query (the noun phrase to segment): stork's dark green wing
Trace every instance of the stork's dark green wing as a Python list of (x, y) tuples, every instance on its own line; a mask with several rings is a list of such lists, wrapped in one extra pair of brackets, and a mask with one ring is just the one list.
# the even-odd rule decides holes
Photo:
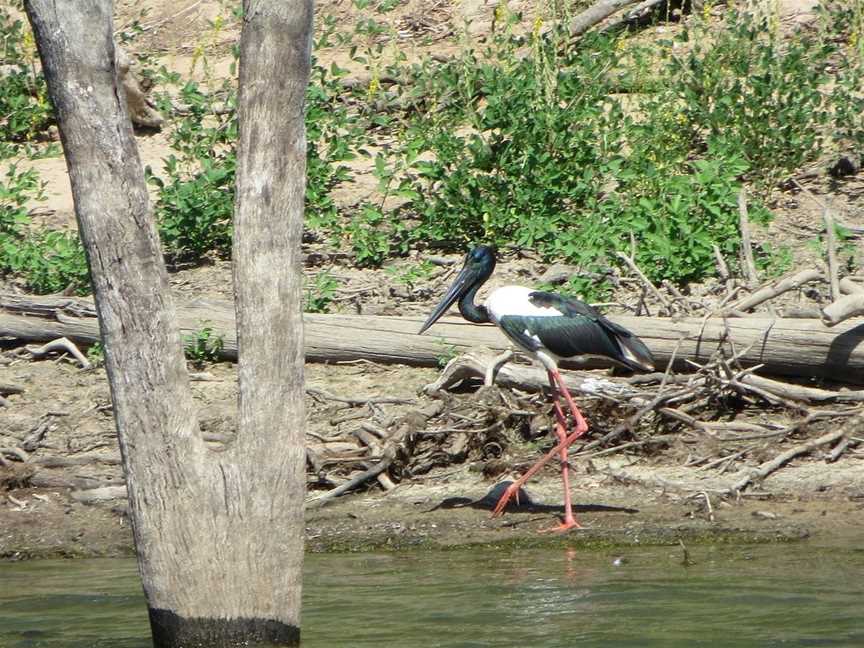
[(543, 348), (560, 357), (566, 358), (583, 355), (599, 355), (617, 359), (622, 354), (613, 336), (593, 319), (585, 316), (505, 316), (500, 321), (500, 325), (505, 334), (519, 344), (533, 351)]
[(543, 348), (562, 358), (568, 358), (586, 355), (605, 356), (635, 370), (652, 370), (655, 364), (651, 353), (641, 340), (623, 327), (605, 318), (593, 307), (583, 302), (553, 293), (535, 291), (530, 294), (531, 303), (540, 308), (554, 309), (561, 315), (539, 316), (527, 316), (509, 315), (502, 318), (499, 323), (505, 334), (523, 347), (534, 351)]

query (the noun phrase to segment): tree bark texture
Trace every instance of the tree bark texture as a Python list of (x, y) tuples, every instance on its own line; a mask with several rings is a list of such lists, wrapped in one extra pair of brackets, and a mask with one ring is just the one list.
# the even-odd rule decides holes
[[(301, 254), (306, 175), (305, 100), (310, 68), (313, 7), (311, 0), (244, 0), (244, 24), (241, 38), (237, 186), (234, 226), (233, 265), (239, 353), (239, 401), (238, 434), (235, 451), (243, 461), (232, 478), (252, 484), (236, 494), (239, 520), (251, 530), (244, 561), (258, 564), (256, 600), (266, 619), (277, 619), (296, 629), (299, 637), (304, 536), (303, 507), (305, 496), (305, 407), (302, 293), (304, 282)], [(262, 541), (268, 544), (266, 561), (260, 556)]]
[[(830, 328), (817, 319), (748, 317), (722, 319), (630, 317), (612, 315), (610, 319), (628, 328), (642, 338), (652, 351), (660, 367), (665, 367), (674, 354), (678, 369), (689, 370), (684, 360), (706, 362), (721, 344), (734, 346), (744, 366), (764, 365), (759, 374), (822, 378), (859, 385), (864, 384), (864, 318), (852, 319)], [(435, 366), (440, 361), (481, 346), (500, 351), (508, 346), (507, 339), (493, 326), (478, 326), (456, 318), (443, 318), (422, 337), (416, 334), (424, 318), (315, 314), (305, 314), (305, 350), (307, 362), (329, 362), (365, 359), (377, 362)], [(65, 337), (77, 342), (90, 343), (98, 339), (98, 326), (92, 317), (72, 317), (66, 313), (86, 315), (89, 300), (45, 297), (24, 298), (0, 294), (0, 335), (36, 342)], [(189, 336), (207, 325), (224, 340), (223, 358), (234, 360), (237, 353), (233, 311), (228, 301), (198, 300), (178, 308), (180, 329)], [(586, 366), (609, 366), (600, 362)]]
[[(27, 0), (25, 7), (32, 24), (57, 117), (71, 181), (79, 230), (88, 256), (129, 495), (136, 549), (156, 647), (230, 646), (299, 644), (299, 623), (303, 480), (302, 447), (298, 452), (296, 438), (303, 438), (302, 363), (299, 322), (299, 280), (289, 278), (296, 269), (303, 190), (303, 163), (302, 93), (308, 74), (310, 1), (244, 3), (246, 18), (242, 45), (245, 61), (242, 76), (253, 86), (241, 95), (241, 120), (257, 122), (242, 135), (238, 228), (252, 232), (238, 247), (239, 254), (254, 254), (236, 273), (241, 286), (240, 325), (250, 328), (240, 339), (269, 335), (267, 350), (254, 341), (244, 345), (241, 428), (236, 445), (220, 453), (208, 449), (201, 437), (183, 356), (179, 327), (115, 61), (109, 0)], [(252, 364), (263, 361), (261, 375), (250, 378)], [(261, 200), (261, 212), (247, 205)], [(255, 310), (269, 310), (256, 321)], [(262, 228), (273, 235), (263, 242)]]

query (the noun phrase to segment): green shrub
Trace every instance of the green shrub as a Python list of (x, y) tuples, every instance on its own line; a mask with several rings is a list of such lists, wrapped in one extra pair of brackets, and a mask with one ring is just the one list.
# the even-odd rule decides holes
[(0, 159), (11, 157), (17, 149), (16, 144), (32, 141), (42, 134), (53, 121), (52, 109), (47, 97), (47, 90), (42, 73), (36, 73), (36, 52), (32, 34), (20, 19), (14, 19), (9, 11), (0, 6), (0, 63), (5, 69), (0, 76)]
[(37, 294), (55, 293), (70, 290), (78, 294), (87, 294), (90, 290), (89, 272), (84, 251), (76, 232), (46, 230), (18, 239), (7, 239), (2, 242), (2, 264), (7, 271), (20, 276), (24, 279), (27, 289)]
[[(170, 134), (171, 147), (178, 153), (166, 159), (164, 178), (148, 171), (148, 179), (158, 190), (155, 209), (164, 247), (170, 259), (195, 260), (210, 252), (230, 255), (235, 188), (237, 125), (235, 88), (227, 81), (210, 93), (191, 81), (182, 87), (181, 97), (189, 112), (176, 123)], [(306, 218), (309, 228), (331, 232), (339, 231), (338, 214), (330, 194), (333, 187), (352, 178), (344, 163), (354, 157), (356, 144), (363, 134), (363, 128), (349, 119), (339, 80), (345, 73), (334, 65), (328, 70), (315, 64), (307, 96), (307, 163)]]
[(43, 184), (33, 168), (20, 173), (14, 163), (9, 168), (0, 184), (0, 272), (21, 276), (27, 289), (40, 294), (58, 292), (70, 289), (78, 293), (85, 293), (89, 288), (89, 274), (83, 249), (76, 233), (50, 230), (31, 232), (29, 212), (25, 205), (31, 200), (42, 199)]
[(224, 347), (224, 340), (221, 336), (214, 334), (213, 328), (209, 326), (204, 326), (192, 334), (184, 335), (183, 338), (186, 358), (196, 367), (200, 368), (207, 362), (215, 362), (219, 359)]
[(339, 285), (337, 280), (327, 271), (322, 271), (317, 274), (312, 282), (307, 281), (306, 292), (304, 307), (304, 312), (323, 313), (328, 312), (335, 295), (335, 292)]
[(714, 38), (700, 32), (685, 31), (682, 37), (690, 49), (684, 58), (671, 57), (671, 92), (667, 100), (672, 105), (681, 105), (694, 144), (697, 148), (712, 145), (718, 154), (740, 157), (747, 162), (751, 176), (769, 186), (793, 172), (821, 152), (831, 119), (831, 99), (823, 90), (829, 78), (826, 69), (835, 50), (833, 43), (816, 35), (801, 33), (781, 41), (768, 20), (730, 12), (723, 27)]
[[(613, 38), (589, 35), (566, 47), (564, 35), (553, 32), (550, 42), (530, 37), (531, 56), (519, 56), (522, 40), (507, 29), (497, 31), (485, 52), (465, 51), (459, 60), (436, 67), (425, 65), (411, 68), (427, 95), (411, 107), (417, 111), (400, 133), (400, 161), (387, 164), (403, 169), (398, 182), (407, 202), (401, 206), (402, 218), (415, 218), (411, 228), (394, 228), (401, 250), (410, 245), (463, 249), (470, 240), (537, 250), (544, 257), (576, 263), (589, 278), (570, 288), (597, 295), (606, 289), (598, 281), (616, 261), (615, 251), (634, 251), (637, 262), (652, 280), (696, 281), (715, 271), (713, 245), (733, 259), (739, 248), (737, 196), (745, 182), (765, 190), (750, 196), (751, 219), (765, 223), (771, 216), (762, 201), (768, 189), (820, 155), (832, 137), (832, 120), (841, 117), (854, 126), (845, 138), (857, 141), (864, 111), (857, 67), (837, 65), (836, 48), (826, 34), (798, 34), (781, 44), (772, 34), (770, 22), (730, 12), (721, 26), (708, 34), (696, 19), (681, 35), (682, 48), (663, 41), (648, 47)], [(840, 92), (825, 93), (831, 69)], [(386, 220), (375, 226), (387, 232)]]

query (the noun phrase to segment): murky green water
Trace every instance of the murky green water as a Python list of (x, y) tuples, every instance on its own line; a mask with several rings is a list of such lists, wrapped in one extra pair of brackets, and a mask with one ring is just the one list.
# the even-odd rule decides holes
[[(305, 582), (303, 645), (307, 648), (360, 648), (385, 645), (391, 648), (545, 647), (836, 646), (864, 647), (864, 550), (796, 544), (747, 547), (691, 547), (692, 566), (682, 567), (680, 548), (634, 548), (607, 554), (559, 550), (521, 552), (506, 550), (308, 556)], [(0, 564), (0, 647), (143, 648), (148, 646), (146, 613), (133, 561), (104, 559)]]

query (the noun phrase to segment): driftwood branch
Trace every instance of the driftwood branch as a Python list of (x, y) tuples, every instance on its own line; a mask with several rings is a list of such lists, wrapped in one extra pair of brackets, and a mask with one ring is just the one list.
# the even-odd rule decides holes
[(42, 358), (50, 353), (60, 351), (70, 353), (80, 364), (83, 369), (89, 369), (93, 366), (88, 359), (84, 356), (74, 343), (65, 337), (51, 341), (42, 346), (37, 348), (29, 347), (26, 350), (35, 358)]
[[(444, 403), (437, 401), (427, 406), (406, 415), (395, 424), (395, 428), (385, 441), (382, 452), (382, 458), (373, 465), (345, 482), (328, 491), (307, 500), (305, 506), (307, 510), (321, 507), (333, 499), (361, 485), (365, 482), (383, 475), (397, 457), (407, 436), (412, 432), (422, 428), (429, 419), (433, 418), (442, 412), (444, 408)], [(390, 478), (384, 478), (382, 485), (386, 489), (391, 486)], [(377, 450), (379, 446), (376, 440), (374, 444)]]
[(781, 397), (806, 403), (829, 403), (836, 402), (841, 403), (864, 402), (864, 390), (835, 391), (809, 387), (792, 383), (786, 383), (756, 375), (751, 373), (740, 377), (741, 382), (763, 389)]
[[(490, 350), (476, 349), (459, 356), (448, 363), (437, 380), (424, 388), (425, 393), (430, 394), (449, 389), (461, 382), (470, 379), (485, 379), (490, 366), (495, 364), (497, 357)], [(500, 387), (528, 392), (543, 392), (549, 388), (548, 378), (545, 371), (537, 366), (510, 363), (501, 367), (496, 374), (495, 383)], [(636, 392), (628, 383), (599, 377), (590, 373), (566, 372), (561, 375), (569, 391), (586, 395), (614, 397), (632, 394)]]
[[(636, 0), (601, 0), (596, 3), (573, 18), (568, 24), (568, 31), (570, 38), (577, 38), (608, 17), (625, 7), (635, 3)], [(552, 31), (552, 27), (547, 27), (541, 32), (545, 37)]]
[(849, 277), (840, 278), (839, 285), (841, 293), (846, 294), (864, 293), (864, 285), (856, 282)]
[(672, 312), (667, 299), (639, 268), (635, 262), (634, 259), (621, 252), (615, 253), (634, 273), (649, 292), (656, 297), (668, 312)]
[(816, 281), (824, 281), (824, 277), (822, 273), (814, 269), (807, 269), (765, 285), (747, 297), (739, 301), (732, 306), (732, 310), (743, 311), (747, 311), (763, 303), (788, 291), (799, 288), (804, 284)]
[(651, 17), (656, 14), (661, 14), (667, 5), (668, 0), (644, 0), (626, 12), (622, 16), (607, 24), (598, 30), (601, 33), (614, 33), (625, 28), (629, 28), (638, 25), (647, 24)]
[(854, 317), (864, 316), (864, 293), (854, 293), (842, 297), (828, 306), (822, 309), (821, 313), (823, 322), (829, 326), (834, 326), (844, 321)]
[(859, 413), (839, 428), (829, 433), (796, 446), (763, 463), (756, 469), (746, 469), (740, 479), (729, 488), (730, 493), (739, 492), (754, 481), (762, 480), (794, 458), (801, 455), (810, 453), (817, 448), (834, 442), (846, 437), (851, 437), (864, 431), (864, 413)]
[(823, 211), (823, 219), (825, 224), (826, 232), (827, 262), (831, 299), (835, 300), (839, 299), (841, 295), (839, 283), (839, 274), (836, 250), (836, 235), (833, 215), (827, 207)]
[(741, 245), (748, 282), (751, 287), (758, 284), (758, 276), (753, 255), (747, 206), (746, 190), (742, 188), (739, 193), (738, 200), (740, 229), (742, 238), (742, 245)]

